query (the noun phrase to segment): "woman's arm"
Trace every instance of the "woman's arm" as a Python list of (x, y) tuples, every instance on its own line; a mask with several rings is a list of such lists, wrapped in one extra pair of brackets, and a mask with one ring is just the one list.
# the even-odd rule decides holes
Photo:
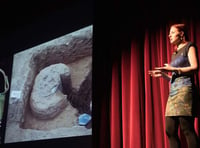
[(190, 66), (176, 69), (179, 70), (181, 74), (182, 73), (193, 72), (198, 70), (198, 61), (196, 53), (196, 51), (195, 47), (191, 46), (189, 49), (188, 53), (188, 57), (190, 65)]
[(149, 73), (152, 77), (162, 77), (167, 80), (170, 81), (171, 80), (171, 76), (165, 72), (164, 72), (160, 70), (150, 70)]
[(162, 77), (169, 81), (171, 80), (172, 76), (164, 72), (162, 72)]

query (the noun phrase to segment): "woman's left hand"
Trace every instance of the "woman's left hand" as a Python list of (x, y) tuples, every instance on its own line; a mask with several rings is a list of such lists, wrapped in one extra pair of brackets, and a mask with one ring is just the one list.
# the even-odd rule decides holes
[(155, 69), (163, 71), (171, 72), (175, 70), (176, 69), (169, 64), (165, 63), (163, 67), (156, 67)]

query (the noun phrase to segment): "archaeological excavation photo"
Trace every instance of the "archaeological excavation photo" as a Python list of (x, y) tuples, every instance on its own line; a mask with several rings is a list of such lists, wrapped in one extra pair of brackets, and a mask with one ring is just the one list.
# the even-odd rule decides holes
[(10, 143), (60, 138), (92, 135), (92, 40), (92, 25), (91, 25), (65, 35), (28, 49), (15, 53), (13, 57), (12, 73), (11, 77), (10, 90), (8, 104), (7, 118), (5, 132), (5, 143)]

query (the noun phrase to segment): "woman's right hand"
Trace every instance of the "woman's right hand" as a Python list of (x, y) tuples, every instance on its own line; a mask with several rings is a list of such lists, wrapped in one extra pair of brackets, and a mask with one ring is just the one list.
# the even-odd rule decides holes
[(163, 76), (163, 72), (160, 70), (149, 70), (148, 72), (150, 76), (155, 77), (162, 77)]

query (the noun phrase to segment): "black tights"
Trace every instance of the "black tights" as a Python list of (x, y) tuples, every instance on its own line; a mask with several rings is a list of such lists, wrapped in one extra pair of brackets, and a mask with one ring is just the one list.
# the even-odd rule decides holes
[(180, 148), (181, 145), (180, 142), (178, 135), (178, 128), (180, 124), (181, 129), (185, 136), (188, 146), (188, 148), (198, 148), (198, 138), (196, 133), (194, 129), (194, 118), (192, 117), (184, 116), (174, 117), (176, 116), (171, 117), (167, 116), (166, 118), (165, 116), (166, 128), (166, 133), (168, 137), (170, 146), (170, 148)]

